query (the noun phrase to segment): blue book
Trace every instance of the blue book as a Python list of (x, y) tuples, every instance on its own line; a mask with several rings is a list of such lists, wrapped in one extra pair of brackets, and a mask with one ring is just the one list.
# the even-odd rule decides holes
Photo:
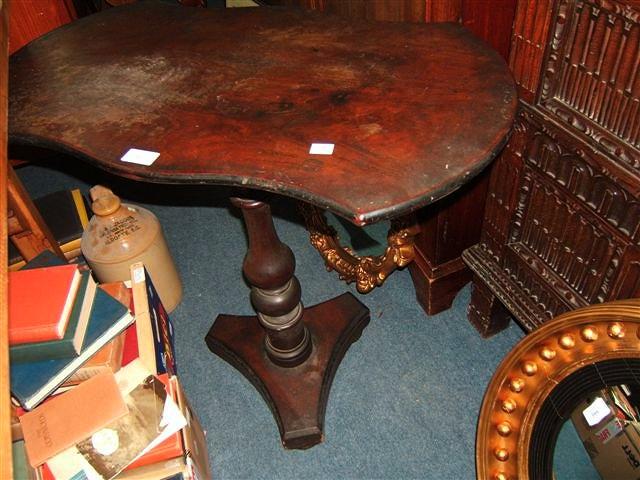
[(57, 389), (60, 385), (101, 348), (133, 322), (133, 317), (127, 308), (98, 287), (82, 349), (78, 356), (71, 358), (53, 359), (27, 363), (15, 363), (10, 366), (11, 395), (27, 410), (31, 410)]
[(46, 267), (51, 266), (63, 265), (68, 263), (57, 256), (49, 250), (44, 250), (39, 254), (19, 269), (23, 270)]
[(172, 322), (162, 303), (149, 274), (145, 267), (146, 287), (155, 343), (157, 374), (168, 373), (170, 377), (176, 374), (175, 350), (174, 343), (174, 331)]

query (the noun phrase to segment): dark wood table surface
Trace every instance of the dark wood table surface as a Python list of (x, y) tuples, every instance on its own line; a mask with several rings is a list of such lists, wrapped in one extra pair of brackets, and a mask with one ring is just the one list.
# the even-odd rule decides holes
[[(52, 32), (14, 54), (10, 60), (10, 141), (46, 144), (76, 153), (108, 170), (127, 177), (156, 182), (234, 184), (268, 190), (303, 199), (332, 210), (361, 225), (404, 213), (443, 197), (483, 169), (501, 147), (514, 115), (516, 96), (511, 75), (501, 57), (459, 25), (357, 22), (316, 12), (270, 8), (197, 10), (152, 2), (144, 2), (90, 16)], [(119, 161), (131, 146), (161, 153), (152, 167), (136, 167)], [(309, 155), (309, 147), (316, 141), (336, 144), (333, 156)]]
[[(87, 17), (54, 31), (24, 47), (9, 59), (9, 142), (63, 150), (121, 176), (158, 183), (225, 184), (285, 194), (331, 210), (360, 225), (408, 213), (450, 193), (483, 169), (504, 144), (516, 110), (514, 83), (503, 59), (462, 27), (452, 24), (360, 23), (311, 11), (268, 8), (207, 10), (182, 8), (157, 2), (142, 2)], [(350, 344), (360, 336), (369, 320), (369, 310), (349, 293), (312, 307), (302, 307), (300, 286), (294, 274), (295, 260), (291, 250), (278, 239), (267, 203), (237, 198), (232, 203), (242, 210), (250, 243), (243, 267), (257, 316), (218, 315), (206, 338), (209, 349), (233, 365), (252, 382), (272, 409), (285, 447), (305, 449), (323, 440), (324, 413), (333, 376)], [(131, 147), (159, 152), (157, 160), (150, 167), (120, 161)], [(309, 154), (312, 143), (335, 144), (333, 155)]]

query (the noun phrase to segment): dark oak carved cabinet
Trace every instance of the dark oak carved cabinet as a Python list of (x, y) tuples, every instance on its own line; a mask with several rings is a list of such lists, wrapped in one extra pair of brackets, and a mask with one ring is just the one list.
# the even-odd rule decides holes
[(640, 65), (640, 2), (622, 2), (610, 0), (576, 1), (549, 1), (522, 0), (518, 3), (512, 36), (510, 63), (521, 97), (520, 110), (509, 144), (494, 165), (490, 180), (480, 243), (465, 251), (464, 259), (474, 273), (472, 300), (469, 309), (469, 319), (483, 335), (491, 335), (507, 325), (512, 315), (526, 330), (532, 330), (560, 313), (593, 303), (640, 296)]

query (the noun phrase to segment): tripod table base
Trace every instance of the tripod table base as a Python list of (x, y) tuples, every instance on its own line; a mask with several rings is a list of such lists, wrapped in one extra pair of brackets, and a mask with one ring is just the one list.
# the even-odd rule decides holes
[(296, 367), (288, 368), (276, 366), (268, 357), (264, 348), (265, 333), (256, 316), (219, 315), (206, 336), (206, 342), (210, 350), (236, 368), (255, 386), (269, 406), (277, 422), (284, 448), (305, 449), (322, 442), (324, 417), (330, 388), (336, 371), (349, 346), (358, 339), (369, 321), (369, 310), (349, 292), (335, 298), (304, 310), (303, 320), (311, 335), (312, 351), (308, 359)]

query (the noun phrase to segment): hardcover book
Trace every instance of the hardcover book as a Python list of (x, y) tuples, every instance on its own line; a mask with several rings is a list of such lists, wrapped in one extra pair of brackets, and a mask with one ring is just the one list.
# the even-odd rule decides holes
[(69, 263), (59, 257), (49, 250), (45, 250), (28, 262), (22, 265), (20, 269), (23, 270), (27, 270), (37, 268), (62, 265), (66, 265)]
[[(37, 198), (34, 203), (66, 257), (70, 259), (80, 255), (80, 243), (83, 232), (87, 226), (89, 218), (86, 201), (79, 188), (70, 190), (60, 190)], [(10, 241), (8, 250), (10, 270), (16, 270), (22, 267), (25, 263), (19, 252)]]
[(44, 342), (36, 342), (20, 344), (10, 347), (10, 362), (30, 362), (49, 359), (71, 357), (76, 355), (80, 352), (85, 335), (95, 295), (96, 283), (88, 270), (81, 273), (80, 283), (65, 333), (62, 339)]
[(176, 369), (173, 326), (168, 314), (165, 309), (146, 269), (140, 261), (130, 266), (131, 275), (132, 293), (136, 323), (138, 356), (149, 370), (157, 374), (167, 373), (171, 376), (176, 374)]
[(33, 201), (42, 216), (54, 237), (58, 242), (65, 253), (70, 250), (77, 249), (80, 247), (80, 239), (84, 230), (87, 226), (89, 221), (85, 199), (79, 189), (73, 189), (69, 190), (61, 190), (45, 195)]
[(30, 410), (40, 403), (89, 359), (101, 348), (133, 322), (133, 317), (127, 308), (102, 290), (98, 288), (96, 294), (82, 350), (78, 356), (70, 358), (44, 360), (35, 362), (10, 364), (10, 374), (11, 392), (14, 399), (18, 401), (26, 410)]
[(12, 458), (13, 476), (14, 480), (38, 480), (38, 472), (29, 465), (26, 453), (24, 440), (20, 440), (12, 442)]
[(55, 397), (20, 417), (27, 453), (31, 466), (36, 467), (55, 455), (81, 441), (128, 412), (127, 407), (112, 372), (106, 372), (90, 379), (71, 390)]
[(126, 329), (101, 348), (87, 361), (68, 378), (63, 382), (62, 387), (68, 387), (76, 385), (100, 373), (107, 371), (115, 373), (120, 369), (122, 360)]
[[(82, 382), (103, 371), (117, 372), (123, 364), (124, 347), (126, 342), (127, 333), (131, 328), (135, 328), (135, 324), (133, 323), (122, 332), (117, 335), (104, 346), (69, 377), (64, 382), (60, 388), (66, 388)], [(129, 289), (127, 289), (123, 282), (109, 282), (98, 285), (99, 288), (117, 300), (126, 307), (130, 308), (131, 302)]]
[(177, 474), (182, 476), (176, 478), (193, 480), (190, 475), (190, 466), (188, 465), (185, 457), (178, 457), (168, 460), (166, 460), (136, 468), (132, 470), (125, 470), (117, 476), (118, 480), (171, 480), (175, 478)]
[(56, 340), (63, 339), (80, 281), (81, 276), (77, 265), (73, 264), (62, 265), (29, 269), (9, 272), (8, 298), (9, 304), (9, 344), (14, 345), (32, 342)]
[[(122, 366), (125, 366), (137, 359), (139, 359), (138, 348), (138, 340), (137, 335), (136, 322), (134, 321), (126, 330), (124, 333), (125, 337), (122, 356)], [(153, 371), (150, 368), (149, 371)]]
[(132, 300), (131, 289), (126, 286), (125, 282), (121, 281), (116, 281), (114, 282), (100, 283), (100, 288), (102, 289), (129, 309), (132, 309)]
[[(124, 396), (129, 410), (128, 414), (109, 424), (99, 431), (49, 460), (47, 464), (57, 479), (83, 478), (108, 480), (119, 474), (124, 468), (138, 457), (183, 427), (186, 422), (174, 401), (168, 396), (162, 383), (154, 375), (148, 375)], [(127, 378), (123, 384), (120, 379), (128, 373), (136, 362), (124, 368), (117, 374), (120, 387), (123, 394), (129, 390)]]

